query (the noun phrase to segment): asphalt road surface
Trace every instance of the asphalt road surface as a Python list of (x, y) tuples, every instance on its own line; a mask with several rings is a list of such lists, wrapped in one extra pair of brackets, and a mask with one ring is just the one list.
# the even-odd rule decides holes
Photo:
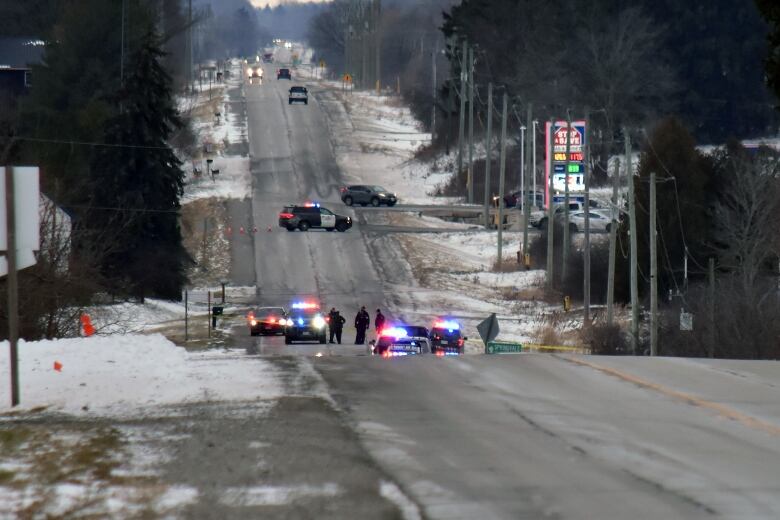
[[(365, 347), (352, 345), (284, 345), (282, 338), (241, 338), (257, 352), (269, 356), (323, 355), (311, 361), (335, 400), (337, 413), (377, 464), (376, 474), (388, 476), (413, 500), (423, 518), (472, 519), (697, 519), (701, 518), (780, 519), (780, 364), (636, 358), (567, 357), (544, 355), (429, 357), (387, 360), (365, 356)], [(260, 305), (287, 305), (295, 297), (318, 296), (326, 308), (337, 306), (350, 322), (361, 304), (372, 313), (388, 296), (387, 279), (404, 274), (390, 273), (393, 252), (377, 253), (378, 242), (359, 221), (348, 233), (288, 232), (277, 226), (277, 215), (284, 204), (315, 200), (338, 200), (337, 188), (342, 180), (331, 149), (325, 117), (312, 87), (309, 105), (287, 105), (287, 88), (301, 81), (275, 80), (274, 67), (267, 67), (265, 84), (245, 87), (254, 188), (251, 209), (252, 220), (259, 230), (244, 261), (253, 263)], [(342, 205), (330, 205), (333, 211), (354, 216), (354, 211)], [(288, 416), (288, 431), (295, 431), (295, 414)], [(365, 509), (353, 517), (365, 518)]]

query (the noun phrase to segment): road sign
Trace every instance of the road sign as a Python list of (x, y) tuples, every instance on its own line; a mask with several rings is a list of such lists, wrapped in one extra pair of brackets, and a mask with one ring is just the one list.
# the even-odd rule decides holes
[[(40, 205), (39, 172), (38, 167), (14, 167), (14, 193), (15, 235), (17, 255), (16, 260), (16, 266), (18, 271), (36, 264), (36, 259), (33, 252), (40, 250)], [(0, 251), (5, 251), (7, 247), (7, 219), (5, 188), (5, 181), (6, 167), (0, 167)], [(5, 276), (8, 272), (7, 258), (3, 255), (0, 259), (0, 276)]]
[(352, 76), (349, 74), (344, 74), (343, 79), (343, 81), (347, 83), (351, 83), (352, 81)]
[(693, 331), (693, 314), (681, 311), (680, 316), (680, 331)]
[(320, 60), (319, 62), (319, 66), (320, 68), (324, 68), (326, 65), (325, 61), (324, 60)]
[(497, 318), (495, 313), (477, 325), (477, 330), (481, 338), (486, 345), (497, 337), (500, 330)]
[(522, 344), (518, 343), (507, 342), (503, 342), (489, 341), (487, 345), (485, 353), (490, 354), (521, 353), (523, 349)]
[[(584, 192), (585, 150), (586, 129), (584, 121), (573, 121), (569, 130), (567, 121), (556, 121), (546, 123), (546, 143), (552, 138), (552, 148), (546, 156), (545, 181), (545, 188), (547, 195), (544, 200), (548, 203), (554, 192), (566, 191), (566, 181), (559, 178), (557, 174), (565, 178), (568, 172), (569, 182), (569, 192)], [(556, 175), (552, 180), (553, 184), (551, 192), (549, 173), (551, 168)]]

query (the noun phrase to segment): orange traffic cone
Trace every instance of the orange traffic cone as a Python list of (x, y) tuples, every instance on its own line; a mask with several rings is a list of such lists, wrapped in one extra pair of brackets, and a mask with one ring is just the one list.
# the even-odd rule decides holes
[(83, 332), (86, 337), (92, 336), (96, 332), (91, 322), (90, 316), (86, 314), (82, 314), (80, 318), (81, 323)]
[(53, 366), (54, 370), (61, 373), (63, 366), (60, 362), (55, 360)]

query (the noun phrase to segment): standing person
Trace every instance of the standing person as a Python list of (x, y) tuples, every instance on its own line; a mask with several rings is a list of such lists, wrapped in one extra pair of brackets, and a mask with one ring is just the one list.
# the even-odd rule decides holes
[(375, 322), (375, 327), (377, 335), (377, 337), (380, 333), (384, 325), (386, 320), (384, 315), (382, 314), (380, 309), (377, 309), (376, 313)]
[(364, 305), (357, 314), (355, 320), (355, 327), (357, 331), (356, 337), (355, 344), (364, 344), (365, 340), (365, 334), (370, 324), (370, 317), (365, 308)]
[(329, 338), (329, 343), (334, 343), (334, 336), (335, 332), (334, 325), (336, 322), (336, 318), (339, 314), (333, 306), (328, 313)]
[[(341, 316), (339, 311), (335, 311), (331, 319), (330, 324), (331, 338), (335, 334), (338, 344), (341, 344), (343, 326), (347, 320), (342, 316)], [(333, 343), (332, 339), (330, 343)]]

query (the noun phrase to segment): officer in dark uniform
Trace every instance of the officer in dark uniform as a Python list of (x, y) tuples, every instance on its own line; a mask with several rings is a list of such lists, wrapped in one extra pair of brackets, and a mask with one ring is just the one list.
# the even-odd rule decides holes
[(333, 339), (334, 333), (338, 344), (341, 344), (343, 325), (345, 324), (346, 320), (339, 312), (334, 309), (330, 315), (330, 326), (329, 324), (331, 338), (329, 343), (333, 343)]
[(377, 335), (378, 336), (381, 332), (386, 320), (384, 315), (382, 314), (380, 309), (377, 309), (375, 319), (375, 327)]
[(366, 331), (369, 327), (370, 323), (370, 317), (365, 308), (364, 305), (357, 314), (355, 320), (355, 327), (357, 331), (356, 336), (355, 344), (364, 344), (365, 340), (365, 335)]
[(335, 327), (334, 329), (335, 318), (338, 313), (334, 306), (329, 311), (327, 319), (329, 328), (329, 343), (334, 343)]

